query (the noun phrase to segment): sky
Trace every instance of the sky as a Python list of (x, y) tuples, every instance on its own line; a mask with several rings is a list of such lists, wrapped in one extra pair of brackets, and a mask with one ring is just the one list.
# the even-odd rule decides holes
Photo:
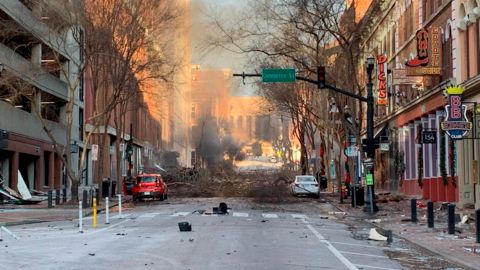
[(205, 68), (230, 68), (235, 72), (241, 72), (244, 65), (243, 56), (238, 54), (231, 53), (221, 49), (210, 51), (201, 50), (202, 46), (202, 40), (206, 31), (208, 31), (209, 27), (207, 23), (208, 17), (212, 12), (213, 9), (224, 13), (234, 13), (242, 8), (247, 2), (247, 0), (191, 0), (192, 13), (192, 64), (199, 64)]

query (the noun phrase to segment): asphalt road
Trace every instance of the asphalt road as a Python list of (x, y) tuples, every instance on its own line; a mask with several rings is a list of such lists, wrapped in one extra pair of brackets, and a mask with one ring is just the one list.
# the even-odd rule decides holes
[[(231, 208), (229, 215), (213, 215), (194, 213), (195, 210), (209, 210), (218, 205), (220, 199), (172, 200), (168, 203), (163, 202), (139, 204), (134, 208), (123, 211), (123, 219), (112, 213), (111, 224), (104, 224), (104, 214), (99, 214), (98, 228), (92, 229), (92, 219), (85, 219), (83, 233), (78, 232), (77, 221), (69, 221), (8, 227), (18, 240), (2, 231), (3, 240), (0, 244), (0, 269), (114, 269), (119, 266), (123, 269), (189, 269), (194, 270), (209, 269), (290, 269), (405, 269), (399, 263), (388, 258), (383, 252), (392, 248), (368, 241), (354, 239), (346, 226), (335, 221), (333, 215), (325, 220), (326, 212), (318, 202), (298, 204), (291, 208), (254, 206), (242, 200), (226, 200)], [(180, 232), (178, 226), (180, 221), (186, 221), (192, 224), (192, 232)]]

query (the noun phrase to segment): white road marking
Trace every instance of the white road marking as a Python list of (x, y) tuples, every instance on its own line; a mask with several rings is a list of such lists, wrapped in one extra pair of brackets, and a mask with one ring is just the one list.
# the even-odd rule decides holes
[(385, 270), (399, 270), (401, 269), (388, 268), (380, 267), (365, 265), (356, 264), (354, 265), (360, 267), (365, 268), (380, 269)]
[(264, 213), (261, 215), (265, 218), (278, 218), (278, 215), (276, 214)]
[(177, 217), (182, 216), (182, 217), (186, 216), (190, 214), (190, 212), (177, 212), (171, 215), (172, 216)]
[(365, 256), (372, 257), (381, 258), (385, 258), (389, 259), (388, 258), (387, 256), (377, 255), (368, 254), (362, 253), (349, 252), (345, 251), (340, 251), (341, 253), (348, 254), (356, 255)]
[(380, 247), (368, 245), (358, 244), (351, 243), (339, 242), (330, 241), (330, 243), (335, 244), (346, 245), (353, 246), (357, 246), (369, 248), (378, 249), (389, 249), (391, 248), (385, 247)]
[(233, 213), (233, 217), (248, 217), (249, 215), (248, 213), (234, 212)]
[(156, 212), (152, 213), (145, 213), (139, 216), (139, 218), (152, 218), (160, 214), (161, 213), (157, 213)]
[(203, 214), (200, 216), (212, 216), (216, 217), (219, 215), (217, 214)]
[(307, 216), (302, 214), (292, 214), (291, 216), (295, 219), (307, 219)]
[(337, 257), (348, 269), (353, 270), (358, 270), (358, 268), (354, 265), (347, 259), (327, 240), (311, 225), (305, 220), (302, 221), (307, 224), (307, 226), (310, 230), (320, 241), (322, 243)]

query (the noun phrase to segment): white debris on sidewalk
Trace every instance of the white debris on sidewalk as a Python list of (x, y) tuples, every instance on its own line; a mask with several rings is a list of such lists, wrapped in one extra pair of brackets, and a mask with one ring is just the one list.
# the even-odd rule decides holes
[(368, 239), (378, 241), (387, 241), (388, 238), (378, 233), (375, 228), (372, 228), (369, 233), (369, 235)]

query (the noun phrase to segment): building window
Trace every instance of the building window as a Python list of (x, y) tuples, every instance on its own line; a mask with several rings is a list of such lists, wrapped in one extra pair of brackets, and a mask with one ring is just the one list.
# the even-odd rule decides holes
[(79, 100), (83, 102), (84, 100), (84, 73), (82, 73), (79, 80)]
[(79, 108), (79, 138), (82, 142), (83, 140), (84, 123), (84, 112), (82, 108)]

